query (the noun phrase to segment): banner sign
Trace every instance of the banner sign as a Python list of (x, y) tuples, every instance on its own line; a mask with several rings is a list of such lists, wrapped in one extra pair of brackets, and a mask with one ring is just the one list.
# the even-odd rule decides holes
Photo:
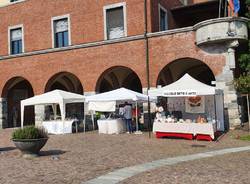
[(163, 96), (173, 97), (177, 97), (180, 96), (178, 97), (183, 96), (181, 97), (186, 96), (197, 96), (197, 91), (164, 91), (163, 94)]
[(186, 97), (185, 100), (185, 112), (190, 113), (205, 113), (205, 100), (204, 96), (198, 96), (194, 97)]

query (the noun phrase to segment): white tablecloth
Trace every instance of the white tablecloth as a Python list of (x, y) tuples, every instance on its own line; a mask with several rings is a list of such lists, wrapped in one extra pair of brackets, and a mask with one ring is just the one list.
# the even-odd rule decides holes
[(115, 134), (124, 133), (126, 130), (125, 122), (121, 119), (106, 119), (104, 120), (97, 120), (98, 127), (99, 131), (99, 133), (110, 134)]
[(42, 122), (42, 126), (46, 129), (48, 133), (53, 134), (59, 134), (68, 133), (72, 133), (72, 125), (75, 120), (65, 120), (64, 122), (61, 120), (52, 120), (50, 121), (44, 121)]
[(214, 138), (214, 133), (216, 130), (216, 125), (213, 123), (174, 123), (155, 122), (154, 121), (153, 128), (153, 132), (158, 132), (177, 133), (184, 133), (193, 134), (194, 136), (198, 134), (209, 135), (210, 135), (213, 140)]

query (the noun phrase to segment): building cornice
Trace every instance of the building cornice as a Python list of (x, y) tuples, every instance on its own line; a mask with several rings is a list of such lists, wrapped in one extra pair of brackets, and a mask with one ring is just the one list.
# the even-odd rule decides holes
[[(141, 40), (145, 38), (145, 37), (142, 33), (142, 35), (131, 36), (117, 39), (107, 40), (100, 41), (96, 42), (86, 43), (59, 48), (52, 48), (41, 50), (34, 51), (22, 53), (16, 55), (12, 55), (0, 56), (0, 60), (4, 60), (16, 58), (20, 57), (24, 57), (36, 55), (47, 54), (57, 52), (70, 51), (68, 50), (87, 48), (92, 47), (96, 47), (106, 45), (119, 43), (128, 42), (132, 41)], [(174, 34), (180, 33), (193, 31), (193, 28), (191, 27), (188, 27), (184, 28), (169, 30), (161, 32), (149, 33), (147, 35), (148, 38)]]
[[(80, 49), (85, 48), (102, 46), (107, 45), (120, 43), (133, 41), (145, 39), (145, 37), (143, 34), (141, 35), (130, 36), (126, 37), (117, 39), (98, 41), (96, 42), (86, 43), (59, 48), (51, 48), (42, 50), (27, 52), (15, 55), (12, 55), (0, 56), (0, 60), (4, 60), (22, 57), (24, 57), (36, 55), (47, 54), (51, 53), (67, 51), (76, 49)], [(240, 17), (227, 17), (225, 18), (220, 18), (208, 20), (199, 23), (193, 26), (175, 29), (159, 32), (149, 33), (146, 35), (149, 39), (150, 38), (169, 35), (181, 33), (190, 32), (195, 31), (202, 26), (214, 23), (226, 21), (242, 21), (246, 23), (250, 20), (249, 19)]]
[(194, 30), (192, 26), (188, 27), (187, 27), (175, 29), (168, 30), (159, 32), (149, 33), (147, 35), (148, 38), (162, 36), (175, 34), (179, 33), (190, 32)]
[(133, 36), (116, 39), (100, 41), (96, 42), (87, 43), (75, 45), (59, 48), (53, 48), (41, 50), (28, 52), (22, 53), (21, 54), (4, 56), (0, 57), (0, 60), (5, 60), (20, 57), (24, 57), (36, 55), (46, 54), (50, 53), (67, 51), (77, 49), (87, 48), (91, 47), (95, 47), (112, 44), (119, 43), (127, 42), (131, 41), (140, 40), (144, 38), (144, 35), (135, 35), (137, 36)]

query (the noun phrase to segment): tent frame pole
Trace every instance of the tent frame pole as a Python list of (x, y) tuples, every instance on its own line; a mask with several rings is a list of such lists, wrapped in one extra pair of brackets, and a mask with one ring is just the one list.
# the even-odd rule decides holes
[(149, 138), (151, 138), (151, 115), (150, 104), (149, 95), (148, 98), (148, 126)]
[(136, 132), (138, 132), (138, 116), (137, 112), (138, 108), (138, 102), (136, 100)]
[(52, 104), (52, 107), (54, 115), (54, 120), (56, 120), (57, 116), (57, 104)]
[(84, 111), (84, 117), (83, 121), (84, 129), (84, 134), (86, 130), (85, 126), (86, 128), (86, 115)]
[(217, 133), (217, 109), (216, 104), (217, 106), (216, 101), (216, 94), (212, 95), (214, 96), (214, 103), (215, 117), (216, 131)]
[(22, 106), (21, 109), (21, 129), (23, 129), (24, 120), (24, 116), (25, 106), (23, 106), (23, 113), (22, 110)]
[(94, 119), (94, 112), (92, 110), (91, 115), (92, 122), (93, 130), (95, 130)]

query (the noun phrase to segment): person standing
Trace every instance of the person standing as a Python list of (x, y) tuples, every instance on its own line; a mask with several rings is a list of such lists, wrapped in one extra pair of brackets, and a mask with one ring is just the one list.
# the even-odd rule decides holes
[(125, 101), (124, 112), (124, 118), (126, 123), (127, 131), (128, 133), (132, 133), (132, 109), (131, 105), (130, 105), (126, 102)]
[(13, 123), (13, 127), (17, 127), (18, 113), (17, 107), (15, 106), (14, 105), (12, 111)]

